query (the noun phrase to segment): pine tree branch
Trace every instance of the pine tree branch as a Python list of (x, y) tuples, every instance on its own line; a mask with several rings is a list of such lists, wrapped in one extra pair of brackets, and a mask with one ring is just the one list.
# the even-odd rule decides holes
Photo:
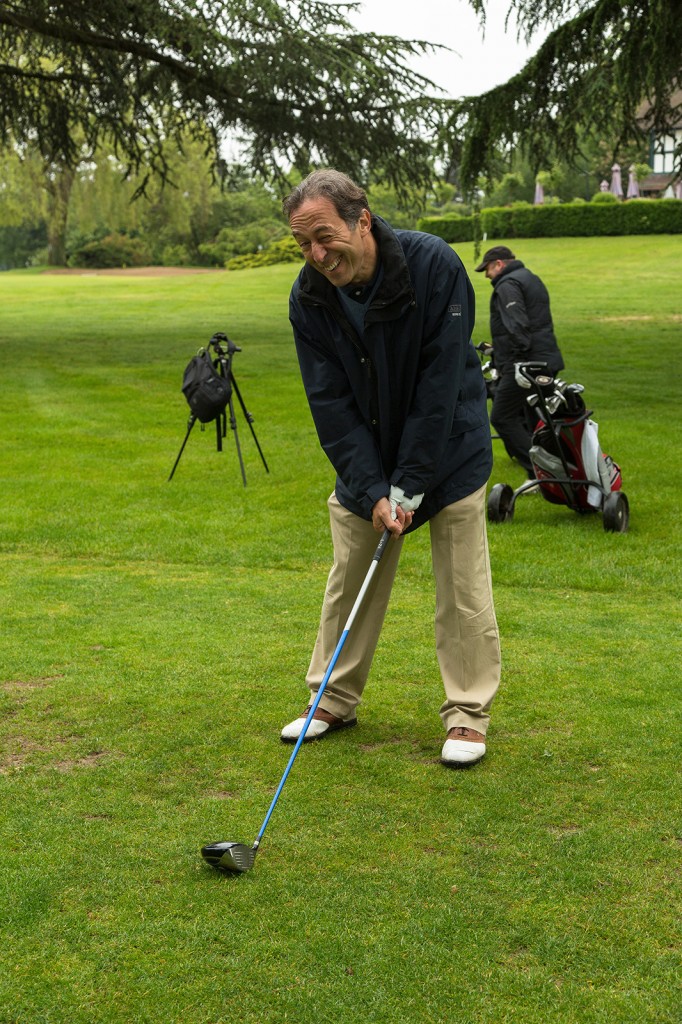
[[(642, 138), (649, 129), (660, 135), (669, 132), (682, 121), (682, 106), (672, 98), (682, 82), (682, 4), (677, 0), (596, 0), (570, 5), (561, 0), (511, 0), (526, 32), (536, 28), (540, 17), (559, 19), (572, 7), (579, 12), (553, 30), (519, 74), (500, 86), (477, 97), (467, 97), (451, 105), (443, 136), (447, 152), (452, 136), (464, 140), (458, 162), (460, 180), (465, 188), (473, 188), (479, 177), (493, 178), (501, 151), (520, 149), (535, 168), (549, 166), (557, 156), (570, 160), (576, 154), (581, 136), (588, 130), (612, 138), (615, 149), (620, 139)], [(643, 101), (649, 101), (645, 114), (641, 114)]]

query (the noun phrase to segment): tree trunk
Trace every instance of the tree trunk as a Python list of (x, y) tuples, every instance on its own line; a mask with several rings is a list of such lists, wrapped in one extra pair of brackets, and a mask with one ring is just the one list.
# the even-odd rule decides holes
[(47, 213), (48, 259), (48, 266), (66, 266), (66, 233), (70, 196), (75, 177), (75, 167), (52, 164), (46, 168)]

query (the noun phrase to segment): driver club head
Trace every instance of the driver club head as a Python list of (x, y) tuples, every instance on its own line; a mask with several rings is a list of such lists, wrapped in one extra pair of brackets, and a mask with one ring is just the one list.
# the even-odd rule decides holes
[(256, 849), (240, 843), (228, 842), (220, 842), (204, 845), (201, 849), (201, 855), (208, 863), (220, 870), (230, 872), (244, 873), (253, 867), (255, 859)]

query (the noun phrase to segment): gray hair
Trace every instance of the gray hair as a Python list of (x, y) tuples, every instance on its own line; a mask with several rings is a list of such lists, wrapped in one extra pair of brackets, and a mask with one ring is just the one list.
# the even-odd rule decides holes
[(282, 209), (288, 221), (295, 211), (308, 199), (326, 198), (331, 201), (342, 220), (351, 228), (355, 227), (364, 209), (369, 210), (368, 200), (365, 191), (354, 183), (347, 175), (333, 169), (313, 171), (283, 200)]

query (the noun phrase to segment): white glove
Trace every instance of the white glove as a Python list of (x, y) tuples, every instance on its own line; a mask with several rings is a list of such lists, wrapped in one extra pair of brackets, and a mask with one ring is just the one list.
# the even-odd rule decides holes
[(411, 497), (407, 497), (402, 489), (392, 484), (390, 489), (389, 498), (392, 518), (396, 519), (396, 509), (397, 505), (401, 506), (404, 512), (415, 512), (423, 500), (424, 494), (415, 495)]
[(529, 365), (525, 363), (515, 363), (514, 366), (516, 384), (520, 387), (529, 390), (531, 389), (531, 382), (526, 377), (521, 374), (519, 367)]

